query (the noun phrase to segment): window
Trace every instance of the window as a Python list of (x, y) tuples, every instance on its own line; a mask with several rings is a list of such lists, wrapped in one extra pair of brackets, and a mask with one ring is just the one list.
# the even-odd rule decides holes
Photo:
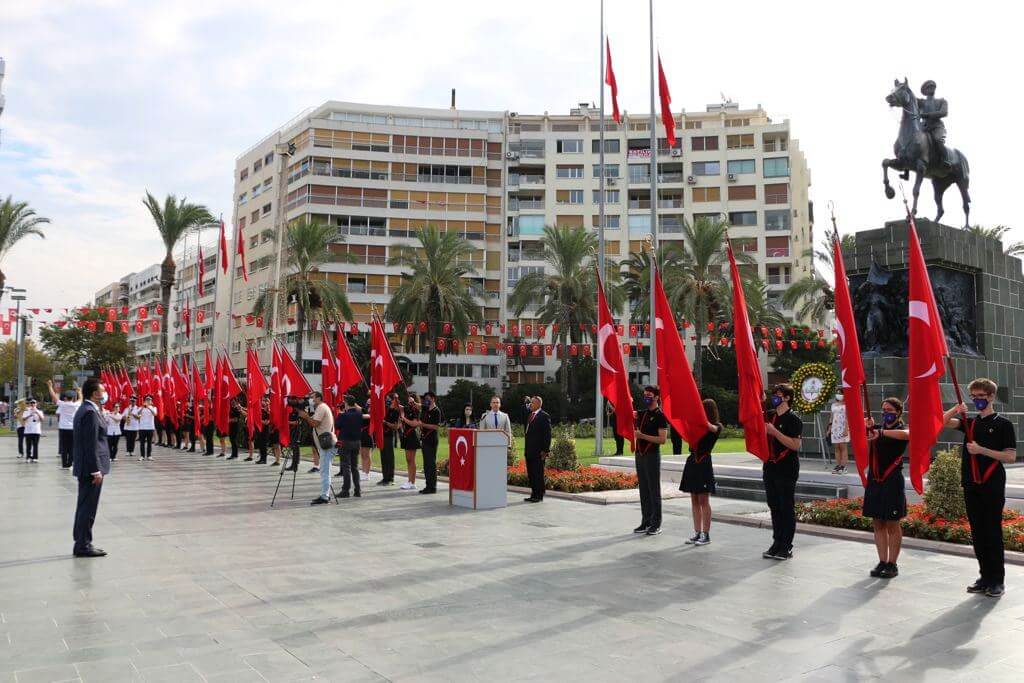
[(545, 216), (541, 215), (527, 215), (518, 217), (519, 234), (524, 235), (539, 235), (543, 234)]
[(263, 182), (262, 189), (264, 192), (270, 189), (272, 182), (272, 178), (268, 178)]
[(731, 239), (730, 242), (734, 249), (737, 251), (748, 253), (756, 253), (758, 250), (758, 242), (756, 238), (749, 238), (745, 239)]
[(260, 214), (259, 210), (256, 210), (251, 213), (250, 218), (250, 223), (254, 223), (258, 221), (259, 220)]
[(726, 127), (741, 127), (750, 125), (750, 118), (733, 118), (731, 119), (726, 119), (725, 124)]
[(246, 168), (241, 170), (239, 178), (241, 182), (247, 179), (249, 174), (248, 168)]
[(694, 176), (713, 176), (720, 175), (720, 162), (716, 161), (708, 161), (706, 162), (693, 162), (692, 167)]
[(763, 161), (763, 174), (765, 178), (774, 177), (787, 177), (790, 175), (789, 168), (789, 162), (788, 157), (780, 157), (778, 158), (765, 158)]
[(754, 145), (754, 138), (753, 134), (736, 134), (727, 136), (727, 149), (753, 149)]
[[(611, 215), (605, 214), (605, 229), (620, 229), (620, 215)], [(595, 214), (592, 217), (592, 227), (599, 227), (599, 215)]]
[(651, 221), (650, 214), (635, 214), (628, 217), (629, 228), (630, 234), (639, 233), (650, 233)]
[[(618, 164), (604, 164), (604, 174), (606, 178), (619, 178), (620, 168)], [(601, 164), (593, 164), (592, 169), (593, 178), (599, 178), (601, 171)]]
[(687, 120), (685, 123), (685, 129), (691, 130), (694, 129), (702, 129), (702, 121)]
[(715, 223), (719, 222), (721, 218), (721, 214), (716, 212), (714, 213), (695, 213), (693, 218), (695, 222), (703, 220), (708, 222)]
[[(605, 204), (617, 204), (620, 200), (619, 190), (605, 190)], [(600, 190), (592, 190), (592, 204), (599, 204), (600, 200)]]
[(583, 190), (556, 190), (556, 204), (583, 204)]
[(716, 187), (709, 187), (705, 188), (693, 188), (693, 202), (716, 202), (721, 200), (720, 192), (720, 188)]
[(263, 159), (259, 159), (254, 162), (253, 167), (253, 171), (254, 173), (258, 171), (262, 168), (263, 164)]
[(354, 278), (350, 276), (347, 282), (347, 291), (350, 293), (366, 293), (366, 282), (365, 278)]
[(711, 151), (719, 149), (719, 141), (718, 136), (698, 136), (691, 138), (691, 151)]
[(629, 164), (628, 168), (629, 174), (629, 182), (633, 183), (650, 182), (650, 164)]
[(757, 213), (753, 211), (747, 211), (745, 212), (729, 212), (729, 221), (732, 226), (757, 226)]
[(583, 165), (558, 165), (556, 168), (556, 176), (559, 178), (567, 178), (576, 179), (583, 178)]
[(738, 200), (756, 200), (756, 186), (752, 185), (729, 185), (727, 194), (729, 201)]
[(317, 374), (321, 372), (322, 368), (322, 360), (303, 359), (302, 364), (302, 371), (306, 374)]
[(556, 151), (559, 153), (582, 153), (583, 149), (583, 139), (561, 139), (556, 141)]
[(270, 153), (266, 154), (263, 161), (265, 166), (266, 164), (268, 167), (271, 163), (274, 157), (274, 153), (272, 152), (268, 152)]
[(262, 208), (262, 215), (265, 216), (271, 213), (271, 203), (266, 203)]
[(766, 256), (770, 258), (773, 257), (786, 257), (790, 256), (789, 236), (771, 236), (766, 238)]
[(765, 229), (768, 231), (787, 231), (791, 229), (790, 214), (788, 210), (766, 210), (764, 215), (765, 221)]
[(258, 246), (259, 242), (259, 235), (252, 235), (249, 240), (249, 249), (254, 248)]
[[(620, 153), (620, 141), (617, 139), (606, 139), (604, 147), (606, 153)], [(592, 153), (597, 154), (600, 152), (600, 140), (595, 138), (592, 142)]]
[(727, 163), (727, 169), (728, 173), (733, 175), (752, 174), (756, 172), (755, 165), (755, 161), (752, 159), (743, 159), (741, 160), (729, 160)]
[(248, 196), (247, 192), (244, 192), (239, 195), (238, 200), (238, 204), (243, 204), (247, 202)]
[(766, 204), (784, 204), (788, 202), (788, 184), (783, 183), (777, 184), (764, 184), (764, 200)]
[(262, 191), (260, 183), (255, 185), (251, 187), (251, 194), (253, 198), (254, 198), (260, 195)]

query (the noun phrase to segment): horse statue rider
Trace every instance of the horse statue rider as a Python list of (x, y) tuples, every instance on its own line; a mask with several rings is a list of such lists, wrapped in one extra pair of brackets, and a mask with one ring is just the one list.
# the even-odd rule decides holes
[(932, 80), (925, 81), (920, 88), (924, 99), (917, 98), (911, 90), (905, 77), (903, 82), (894, 79), (894, 88), (885, 100), (892, 107), (902, 107), (903, 114), (897, 139), (894, 146), (895, 158), (882, 160), (885, 195), (892, 200), (896, 193), (889, 183), (888, 172), (890, 168), (901, 171), (900, 178), (907, 180), (911, 171), (915, 173), (911, 214), (916, 215), (921, 182), (926, 177), (932, 180), (937, 213), (935, 221), (939, 221), (944, 213), (942, 198), (949, 186), (955, 183), (960, 191), (964, 213), (965, 227), (969, 226), (969, 166), (966, 157), (957, 150), (946, 146), (946, 130), (943, 120), (949, 112), (946, 99), (935, 97), (936, 83)]

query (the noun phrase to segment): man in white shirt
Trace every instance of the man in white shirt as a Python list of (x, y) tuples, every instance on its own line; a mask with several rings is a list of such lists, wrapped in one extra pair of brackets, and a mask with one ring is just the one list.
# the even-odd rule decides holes
[[(313, 392), (311, 397), (314, 408), (312, 415), (305, 412), (298, 412), (299, 417), (313, 428), (313, 447), (320, 456), (321, 491), (319, 497), (312, 500), (311, 505), (325, 504), (330, 502), (331, 480), (331, 471), (337, 440), (334, 431), (334, 416), (330, 406), (324, 401), (321, 392)], [(320, 447), (320, 435), (326, 435), (331, 444), (329, 448)]]
[(124, 430), (126, 450), (128, 457), (134, 456), (134, 449), (139, 427), (139, 408), (137, 404), (137, 400), (135, 396), (131, 396), (129, 400), (129, 405), (124, 414)]
[(81, 404), (82, 398), (80, 389), (76, 389), (74, 393), (65, 391), (63, 400), (54, 390), (52, 380), (47, 380), (47, 386), (51, 398), (56, 405), (56, 414), (58, 418), (58, 428), (59, 432), (58, 447), (62, 465), (66, 469), (71, 468), (73, 456), (73, 425), (74, 417)]
[(484, 430), (496, 430), (504, 432), (508, 441), (509, 450), (513, 445), (513, 438), (510, 418), (508, 414), (500, 410), (501, 406), (501, 399), (497, 396), (493, 396), (490, 402), (490, 410), (483, 415), (479, 423), (479, 429)]
[(42, 425), (42, 421), (44, 414), (42, 410), (38, 409), (36, 399), (30, 399), (27, 404), (26, 408), (18, 418), (24, 430), (25, 450), (26, 462), (38, 462), (38, 445), (41, 433)]

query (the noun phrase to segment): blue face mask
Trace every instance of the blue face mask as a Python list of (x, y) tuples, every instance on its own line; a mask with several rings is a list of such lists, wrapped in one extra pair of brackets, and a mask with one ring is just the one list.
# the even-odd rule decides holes
[(982, 398), (974, 398), (973, 403), (975, 407), (978, 411), (982, 411), (986, 409), (989, 405), (988, 399)]
[(782, 401), (783, 401), (782, 397), (778, 396), (772, 396), (770, 400), (771, 406), (776, 408), (781, 405)]
[(654, 401), (653, 397), (644, 396), (642, 399), (644, 405), (648, 407), (652, 405)]
[(883, 420), (885, 424), (890, 425), (894, 423), (898, 420), (898, 414), (890, 412), (883, 412)]

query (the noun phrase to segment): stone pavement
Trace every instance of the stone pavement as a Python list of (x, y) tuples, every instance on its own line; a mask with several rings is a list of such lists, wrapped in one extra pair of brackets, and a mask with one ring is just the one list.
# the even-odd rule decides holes
[(870, 545), (798, 535), (795, 560), (778, 563), (759, 558), (770, 539), (763, 530), (718, 524), (710, 546), (697, 549), (682, 542), (690, 527), (686, 500), (668, 501), (663, 535), (647, 538), (629, 533), (640, 517), (634, 504), (599, 506), (552, 499), (485, 512), (449, 509), (446, 494), (430, 497), (372, 486), (364, 498), (342, 500), (340, 506), (308, 507), (317, 485), (314, 475), (300, 474), (297, 500), (267, 509), (277, 476), (270, 467), (159, 450), (148, 464), (119, 458), (104, 487), (95, 539), (111, 555), (96, 560), (70, 557), (75, 482), (56, 465), (55, 438), (44, 438), (39, 465), (17, 460), (13, 438), (0, 438), (0, 513), (4, 519), (0, 560), (0, 681), (285, 681), (317, 678), (342, 681), (413, 680), (459, 681), (786, 680), (1019, 680), (1024, 660), (1024, 569), (1008, 567), (1008, 594), (999, 601), (962, 592), (977, 572), (972, 560), (911, 550), (901, 560), (901, 576), (889, 583), (866, 576), (875, 559)]

